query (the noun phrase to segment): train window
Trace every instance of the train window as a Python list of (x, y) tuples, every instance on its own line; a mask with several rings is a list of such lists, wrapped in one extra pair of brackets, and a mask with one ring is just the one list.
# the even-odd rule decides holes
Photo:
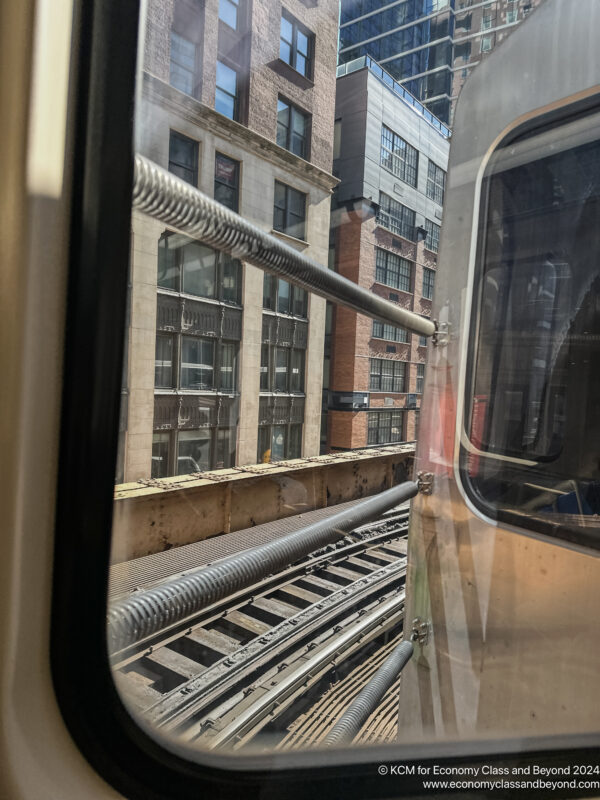
[[(134, 21), (125, 36), (118, 21), (130, 4), (83, 3), (84, 16), (111, 12), (115, 24), (99, 26), (107, 53), (119, 47), (129, 71), (121, 81), (120, 60), (105, 60), (113, 80), (98, 79), (104, 102), (89, 102), (91, 140), (81, 147), (79, 167), (69, 316), (55, 580), (57, 630), (52, 653), (61, 709), (100, 770), (111, 760), (113, 783), (132, 797), (280, 797), (331, 796), (368, 797), (414, 796), (427, 790), (420, 777), (458, 757), (494, 762), (509, 746), (468, 741), (481, 705), (475, 694), (464, 719), (450, 708), (459, 692), (434, 673), (441, 646), (450, 668), (479, 674), (478, 647), (488, 631), (465, 629), (480, 610), (461, 609), (447, 647), (439, 624), (409, 614), (408, 502), (420, 488), (411, 476), (421, 407), (442, 350), (431, 346), (426, 370), (422, 337), (434, 335), (433, 279), (442, 295), (443, 274), (418, 230), (441, 213), (451, 132), (382, 67), (364, 56), (347, 72), (336, 64), (338, 0), (296, 2), (290, 43), (310, 61), (310, 81), (278, 59), (278, 33), (289, 12), (268, 0), (220, 5), (227, 12), (244, 7), (236, 27), (218, 23), (199, 2), (147, 0), (142, 27), (134, 139), (124, 126), (132, 119)], [(597, 318), (593, 296), (597, 270), (598, 149), (591, 133), (598, 121), (588, 117), (513, 143), (494, 156), (486, 182), (485, 238), (464, 468), (473, 491), (492, 513), (527, 511), (531, 519), (594, 522), (600, 429), (591, 397), (598, 393)], [(414, 129), (416, 187), (379, 168), (382, 125)], [(308, 162), (276, 141), (279, 97), (289, 97), (315, 121)], [(382, 186), (357, 185), (357, 154), (372, 165)], [(83, 35), (83, 68), (99, 63), (97, 38)], [(521, 753), (523, 735), (557, 731), (557, 727), (519, 728), (513, 752)], [(419, 603), (429, 591), (417, 557), (413, 563)], [(183, 6), (197, 22), (188, 32), (177, 23)], [(456, 658), (457, 640), (474, 646), (472, 658)], [(341, 158), (333, 160), (336, 113), (340, 124)], [(73, 657), (73, 630), (86, 644), (85, 656)], [(417, 668), (431, 674), (412, 693)], [(368, 109), (370, 136), (355, 109)], [(437, 556), (430, 547), (426, 555), (439, 579)], [(400, 701), (415, 722), (403, 727)], [(586, 435), (571, 423), (575, 415), (586, 421)], [(406, 771), (394, 771), (400, 758), (412, 762)], [(118, 486), (112, 482), (118, 445)], [(319, 36), (303, 44), (302, 30)], [(338, 110), (332, 95), (337, 72)]]
[(600, 413), (597, 399), (600, 393), (600, 238), (597, 221), (600, 210), (600, 142), (597, 138), (599, 116), (594, 114), (551, 125), (507, 143), (493, 155), (484, 179), (475, 311), (471, 343), (472, 365), (465, 420), (467, 438), (462, 447), (462, 471), (474, 496), (490, 515), (568, 538), (579, 536), (597, 546), (600, 506)]

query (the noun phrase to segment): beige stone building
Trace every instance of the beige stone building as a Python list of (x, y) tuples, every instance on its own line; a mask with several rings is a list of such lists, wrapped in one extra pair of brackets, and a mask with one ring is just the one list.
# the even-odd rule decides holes
[[(136, 213), (132, 225), (130, 320), (125, 374), (119, 481), (132, 481), (262, 461), (316, 455), (319, 451), (325, 301), (215, 251)], [(331, 175), (336, 81), (337, 2), (249, 0), (149, 0), (143, 80), (137, 115), (136, 150), (322, 264), (327, 265), (331, 192), (337, 180)]]

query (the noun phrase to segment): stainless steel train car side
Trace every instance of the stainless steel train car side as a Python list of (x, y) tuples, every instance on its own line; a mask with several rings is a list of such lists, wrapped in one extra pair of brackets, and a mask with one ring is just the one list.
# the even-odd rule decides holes
[[(592, 0), (573, 3), (556, 1), (544, 3), (535, 13), (535, 24), (526, 24), (472, 74), (457, 105), (434, 313), (442, 325), (442, 345), (431, 349), (422, 415), (424, 420), (417, 452), (417, 469), (433, 475), (432, 494), (420, 494), (413, 502), (410, 531), (407, 630), (423, 637), (402, 679), (399, 735), (402, 742), (440, 738), (453, 740), (598, 731), (600, 724), (600, 642), (597, 610), (600, 600), (600, 525), (596, 508), (561, 509), (551, 505), (560, 496), (563, 507), (598, 480), (596, 382), (588, 375), (599, 367), (593, 343), (599, 331), (595, 309), (600, 245), (598, 230), (598, 174), (585, 163), (584, 145), (597, 163), (600, 54), (592, 39), (600, 24), (600, 6)], [(489, 177), (512, 168), (529, 171), (514, 182), (521, 193), (532, 192), (543, 178), (536, 164), (561, 154), (575, 154), (563, 171), (562, 190), (555, 183), (543, 188), (555, 231), (536, 231), (542, 211), (504, 211)], [(537, 323), (528, 332), (522, 318), (529, 312), (516, 302), (516, 281), (538, 282)], [(476, 360), (490, 335), (504, 354), (492, 365), (488, 352), (488, 390), (479, 396), (474, 372), (484, 367)], [(567, 272), (563, 293), (553, 290), (549, 311), (539, 312), (540, 282), (560, 269)], [(509, 272), (510, 309), (495, 307), (505, 302), (498, 286)], [(587, 302), (594, 306), (579, 334), (575, 318)], [(567, 181), (579, 185), (580, 205), (573, 210)], [(548, 355), (540, 354), (542, 331), (555, 342)], [(484, 489), (473, 488), (473, 474), (488, 471)], [(521, 337), (508, 363), (508, 336)], [(519, 427), (517, 453), (506, 429)], [(549, 407), (551, 392), (560, 395), (561, 410)], [(576, 337), (588, 340), (587, 350), (576, 350)], [(535, 419), (527, 421), (527, 403), (534, 405)], [(496, 285), (491, 303), (485, 280)], [(537, 367), (542, 374), (540, 387), (533, 387)], [(505, 441), (491, 429), (502, 427)], [(575, 299), (575, 286), (586, 284)], [(494, 490), (488, 486), (502, 472)], [(544, 423), (554, 430), (542, 433)]]

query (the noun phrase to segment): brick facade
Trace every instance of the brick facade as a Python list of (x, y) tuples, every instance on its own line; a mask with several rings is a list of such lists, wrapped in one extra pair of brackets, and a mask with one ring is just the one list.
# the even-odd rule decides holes
[[(426, 246), (423, 227), (426, 220), (440, 225), (442, 208), (427, 195), (428, 160), (445, 170), (447, 162), (448, 142), (400, 99), (384, 88), (366, 69), (338, 79), (336, 118), (341, 124), (341, 152), (333, 170), (342, 178), (337, 190), (338, 206), (332, 214), (332, 236), (335, 248), (335, 268), (340, 274), (377, 295), (425, 317), (432, 317), (432, 300), (423, 296), (425, 269), (436, 271), (438, 254)], [(429, 345), (423, 345), (418, 335), (409, 333), (406, 342), (375, 337), (372, 318), (338, 307), (334, 312), (331, 343), (330, 404), (328, 411), (328, 447), (333, 450), (368, 446), (369, 413), (402, 411), (402, 439), (412, 441), (418, 426), (417, 417), (421, 396), (418, 372), (420, 366), (426, 364)], [(418, 174), (414, 187), (403, 184), (380, 164), (382, 124), (392, 130), (418, 150)], [(385, 220), (377, 218), (380, 191), (415, 213), (414, 236), (407, 238), (383, 226)], [(371, 389), (371, 359), (404, 363), (404, 391)], [(409, 286), (400, 288), (377, 279), (377, 250), (396, 263), (398, 257), (410, 266)], [(398, 436), (397, 414), (390, 428), (390, 436)], [(353, 392), (345, 401), (340, 395)]]

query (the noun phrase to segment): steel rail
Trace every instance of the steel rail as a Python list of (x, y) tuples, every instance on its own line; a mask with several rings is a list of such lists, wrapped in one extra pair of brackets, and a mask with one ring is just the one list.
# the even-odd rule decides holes
[(163, 728), (178, 735), (189, 720), (208, 710), (235, 686), (243, 685), (244, 680), (251, 674), (265, 670), (269, 664), (279, 664), (282, 658), (289, 659), (291, 653), (302, 654), (307, 646), (310, 650), (316, 638), (324, 628), (334, 630), (336, 624), (349, 616), (362, 615), (362, 605), (392, 589), (405, 579), (407, 559), (403, 558), (358, 579), (354, 583), (343, 587), (276, 625), (264, 634), (256, 638), (170, 692), (147, 709), (145, 713), (153, 728)]
[(107, 620), (109, 651), (115, 652), (187, 617), (229, 595), (289, 566), (310, 553), (336, 541), (355, 528), (379, 518), (383, 512), (415, 496), (418, 490), (417, 482), (407, 481), (347, 509), (286, 536), (227, 557), (194, 573), (140, 593), (113, 604), (108, 611)]
[(358, 640), (371, 630), (379, 626), (392, 614), (402, 611), (406, 596), (403, 591), (377, 606), (371, 613), (364, 616), (349, 626), (347, 630), (335, 637), (332, 642), (321, 648), (311, 657), (302, 661), (298, 669), (287, 675), (271, 689), (240, 713), (227, 725), (219, 730), (210, 730), (211, 735), (203, 738), (202, 744), (211, 749), (222, 746), (241, 736), (266, 717), (275, 706), (280, 706), (296, 687), (303, 684), (310, 674), (324, 665), (329, 663), (341, 652), (347, 650), (350, 645)]
[(189, 184), (143, 156), (136, 154), (133, 196), (133, 207), (159, 221), (230, 255), (288, 280), (330, 301), (350, 308), (359, 313), (423, 336), (432, 336), (436, 330), (434, 322), (378, 296), (305, 256), (273, 235), (262, 230)]
[[(348, 544), (341, 542), (335, 543), (334, 549), (327, 548), (284, 570), (247, 587), (232, 595), (226, 597), (195, 614), (158, 631), (151, 636), (139, 641), (112, 655), (111, 662), (113, 669), (117, 670), (144, 657), (148, 651), (163, 646), (180, 637), (190, 628), (208, 624), (212, 620), (219, 617), (248, 603), (253, 598), (268, 594), (275, 589), (283, 588), (301, 577), (308, 576), (316, 570), (332, 565), (334, 566), (355, 554), (366, 552), (391, 540), (405, 537), (408, 526), (408, 510), (400, 515), (383, 520), (381, 525), (395, 523), (397, 528), (376, 531), (371, 535)], [(352, 530), (351, 537), (361, 533), (366, 526)], [(170, 580), (188, 575), (190, 571), (173, 575)], [(162, 579), (158, 585), (164, 584), (169, 579)], [(204, 567), (198, 567), (193, 571), (198, 571)]]

